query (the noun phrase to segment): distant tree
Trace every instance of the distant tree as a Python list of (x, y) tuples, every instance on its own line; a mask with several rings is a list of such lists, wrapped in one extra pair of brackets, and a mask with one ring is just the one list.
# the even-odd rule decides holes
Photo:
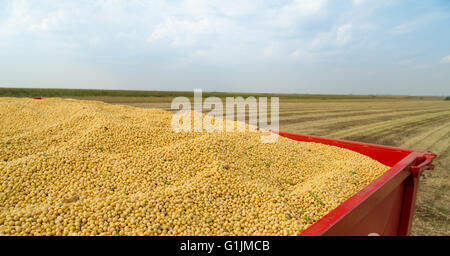
[(450, 100), (450, 96), (448, 96), (444, 99), (446, 100)]

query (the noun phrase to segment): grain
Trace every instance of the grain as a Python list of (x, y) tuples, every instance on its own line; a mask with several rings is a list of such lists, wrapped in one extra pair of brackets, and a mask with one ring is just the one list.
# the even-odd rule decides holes
[(280, 137), (276, 143), (260, 143), (262, 132), (227, 133), (173, 132), (170, 125), (172, 113), (157, 109), (139, 109), (127, 106), (116, 106), (99, 102), (52, 98), (43, 100), (0, 98), (0, 235), (292, 235), (302, 231), (386, 171), (387, 167), (363, 155), (341, 148), (314, 143), (298, 142)]

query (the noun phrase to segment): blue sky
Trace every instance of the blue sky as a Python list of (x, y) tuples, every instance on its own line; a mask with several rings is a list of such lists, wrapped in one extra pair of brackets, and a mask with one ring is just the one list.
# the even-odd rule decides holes
[(357, 94), (450, 95), (450, 0), (351, 0), (245, 1), (221, 0), (198, 1), (90, 0), (69, 1), (51, 0), (0, 0), (0, 87), (90, 88), (105, 89), (168, 90), (192, 90), (197, 87), (210, 91), (271, 92), (294, 93)]

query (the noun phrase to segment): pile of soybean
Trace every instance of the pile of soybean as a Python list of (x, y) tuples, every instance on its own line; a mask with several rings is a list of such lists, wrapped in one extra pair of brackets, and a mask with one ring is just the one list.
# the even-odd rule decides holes
[(157, 109), (142, 109), (99, 102), (52, 98), (41, 100), (13, 98), (0, 98), (0, 235), (293, 235), (301, 232), (386, 171), (388, 167), (368, 157), (346, 149), (314, 143), (300, 142), (280, 137), (276, 143), (261, 143), (262, 132), (174, 132), (170, 126), (172, 113)]

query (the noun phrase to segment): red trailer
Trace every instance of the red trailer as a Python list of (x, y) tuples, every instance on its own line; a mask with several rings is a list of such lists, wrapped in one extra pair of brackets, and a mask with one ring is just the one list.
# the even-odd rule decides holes
[(298, 235), (305, 236), (328, 235), (352, 235), (365, 236), (371, 234), (378, 235), (401, 236), (409, 235), (411, 227), (420, 173), (427, 169), (433, 169), (432, 160), (436, 155), (429, 151), (417, 151), (379, 145), (327, 138), (282, 132), (276, 132), (280, 135), (298, 141), (313, 142), (336, 146), (358, 152), (391, 167), (388, 171), (305, 230)]

